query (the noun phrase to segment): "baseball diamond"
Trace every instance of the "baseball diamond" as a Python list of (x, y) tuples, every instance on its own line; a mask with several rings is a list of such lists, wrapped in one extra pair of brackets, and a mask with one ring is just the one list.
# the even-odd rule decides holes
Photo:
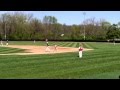
[[(65, 11), (26, 11), (4, 11), (0, 11), (0, 79), (119, 79), (120, 77), (120, 19), (120, 11), (108, 11), (110, 12), (104, 11)], [(91, 17), (94, 16), (98, 18)]]

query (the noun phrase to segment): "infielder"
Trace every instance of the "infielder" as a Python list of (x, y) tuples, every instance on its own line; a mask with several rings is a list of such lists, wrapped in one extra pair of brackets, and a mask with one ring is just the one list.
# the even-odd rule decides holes
[(79, 48), (79, 58), (82, 58), (82, 55), (83, 49), (81, 45)]
[(48, 42), (48, 39), (46, 39), (46, 42)]
[(49, 44), (48, 43), (48, 39), (46, 39), (46, 44), (47, 46), (45, 51), (50, 51)]
[(1, 46), (3, 46), (3, 41), (1, 39)]
[(57, 45), (54, 46), (54, 51), (57, 51)]
[(6, 46), (8, 46), (8, 39), (6, 42)]
[(36, 42), (34, 39), (34, 44)]

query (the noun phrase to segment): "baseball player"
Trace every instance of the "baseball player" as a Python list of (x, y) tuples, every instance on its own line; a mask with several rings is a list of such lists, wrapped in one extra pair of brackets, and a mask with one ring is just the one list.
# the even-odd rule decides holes
[(57, 51), (57, 45), (54, 46), (54, 51)]
[(6, 46), (8, 46), (8, 39), (6, 42)]
[(48, 39), (46, 39), (46, 42), (48, 42)]
[(3, 41), (1, 39), (1, 46), (3, 46)]
[(46, 39), (46, 44), (47, 46), (45, 51), (50, 51), (49, 44), (48, 43), (48, 39)]
[(79, 58), (82, 58), (82, 55), (83, 49), (81, 45), (79, 48)]
[(114, 46), (115, 44), (115, 39), (114, 41)]
[(34, 44), (36, 42), (34, 39)]

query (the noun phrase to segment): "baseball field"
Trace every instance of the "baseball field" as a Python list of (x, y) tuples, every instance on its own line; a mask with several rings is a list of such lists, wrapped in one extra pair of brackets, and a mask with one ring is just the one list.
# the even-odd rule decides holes
[[(81, 43), (82, 42), (55, 42), (49, 41), (50, 46), (49, 46), (51, 51), (49, 52), (45, 52), (46, 44), (45, 42), (41, 41), (36, 41), (35, 43), (32, 41), (9, 41), (9, 45), (7, 46), (0, 46), (0, 78), (3, 79), (16, 79), (14, 78), (21, 79), (70, 79), (118, 79), (120, 74), (120, 53), (119, 55), (120, 49), (120, 45), (118, 42), (115, 46), (113, 43), (101, 42), (83, 42), (84, 51), (83, 52), (83, 58), (79, 58), (78, 55), (78, 48)], [(54, 51), (54, 45), (57, 45), (57, 51)]]

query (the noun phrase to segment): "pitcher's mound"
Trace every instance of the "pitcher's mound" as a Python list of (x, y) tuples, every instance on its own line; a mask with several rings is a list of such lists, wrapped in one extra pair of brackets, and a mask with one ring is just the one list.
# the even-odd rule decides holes
[[(78, 52), (78, 48), (67, 47), (63, 47), (57, 46), (57, 47), (56, 51), (54, 46), (51, 46), (47, 47), (51, 50), (50, 51), (46, 51), (46, 46), (37, 46), (23, 45), (25, 46), (21, 45), (10, 45), (8, 46), (4, 46), (6, 47), (15, 48), (26, 49), (25, 52), (26, 53), (20, 53), (6, 54), (0, 54), (1, 55), (25, 55), (38, 54), (51, 54), (60, 53), (73, 52)], [(87, 49), (85, 47), (83, 51), (91, 50), (93, 49)]]

